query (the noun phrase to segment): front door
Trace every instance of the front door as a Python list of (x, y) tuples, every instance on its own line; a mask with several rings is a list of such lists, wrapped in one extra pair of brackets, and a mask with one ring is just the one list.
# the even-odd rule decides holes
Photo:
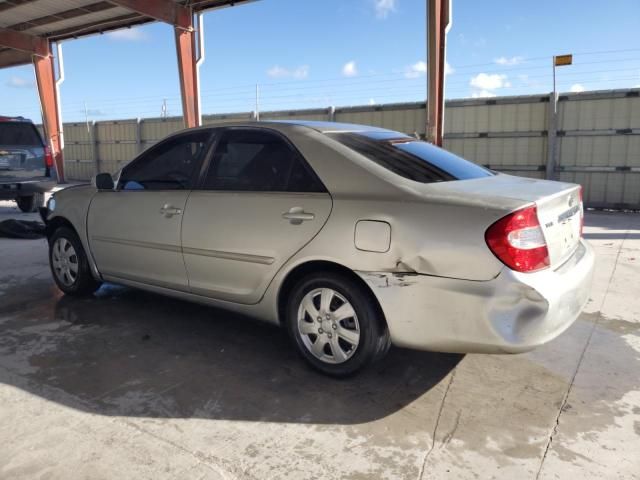
[(247, 304), (257, 303), (281, 266), (315, 236), (326, 222), (332, 207), (331, 197), (302, 157), (285, 138), (270, 130), (257, 128), (231, 128), (224, 131), (217, 147), (201, 188), (194, 190), (187, 201), (182, 230), (183, 253), (192, 292), (218, 299)]
[(201, 165), (209, 144), (211, 131), (196, 131), (169, 138), (153, 147), (124, 168), (115, 191), (101, 191), (92, 199), (88, 216), (88, 228), (91, 250), (99, 270), (105, 276), (145, 283), (184, 291), (188, 291), (188, 282), (181, 250), (180, 234), (184, 211), (190, 191), (199, 174)]

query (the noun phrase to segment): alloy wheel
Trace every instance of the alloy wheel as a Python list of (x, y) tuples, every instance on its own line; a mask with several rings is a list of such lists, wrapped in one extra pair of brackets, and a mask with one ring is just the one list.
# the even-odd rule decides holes
[(72, 286), (78, 277), (79, 265), (79, 260), (75, 249), (70, 241), (63, 237), (59, 237), (55, 242), (52, 249), (52, 261), (53, 269), (57, 279), (66, 286)]
[(348, 300), (338, 292), (330, 288), (318, 288), (307, 293), (303, 298), (298, 309), (298, 331), (305, 347), (318, 359), (326, 363), (335, 364), (343, 363), (353, 356), (360, 342), (360, 328), (356, 312)]

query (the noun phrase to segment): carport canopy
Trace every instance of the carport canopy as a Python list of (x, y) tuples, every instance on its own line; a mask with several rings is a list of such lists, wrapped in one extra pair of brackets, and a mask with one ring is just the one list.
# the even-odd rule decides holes
[[(42, 120), (47, 142), (55, 162), (59, 182), (64, 183), (63, 138), (52, 43), (158, 21), (172, 25), (174, 29), (184, 122), (186, 127), (198, 126), (201, 121), (198, 78), (198, 60), (202, 46), (201, 28), (197, 28), (194, 16), (206, 10), (242, 4), (256, 0), (110, 0), (106, 1), (84, 0), (0, 0), (0, 68), (33, 63), (42, 113)], [(444, 72), (445, 34), (449, 21), (451, 0), (425, 0), (427, 4), (428, 83), (427, 139), (441, 146), (444, 102)]]
[(44, 131), (55, 162), (59, 181), (64, 183), (64, 172), (62, 132), (52, 43), (158, 21), (171, 24), (174, 28), (184, 121), (187, 127), (197, 126), (200, 122), (200, 113), (197, 63), (199, 52), (197, 47), (198, 35), (194, 16), (206, 10), (242, 4), (253, 0), (113, 0), (106, 1), (84, 0), (0, 0), (0, 68), (9, 67), (33, 63), (42, 112)]

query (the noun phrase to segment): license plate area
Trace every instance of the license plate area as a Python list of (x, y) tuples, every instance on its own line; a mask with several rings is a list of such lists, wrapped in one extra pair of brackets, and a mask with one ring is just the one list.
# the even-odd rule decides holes
[(0, 155), (0, 169), (6, 170), (15, 168), (20, 166), (21, 156), (13, 154), (11, 155)]
[(573, 251), (579, 242), (580, 236), (580, 224), (581, 222), (579, 209), (578, 211), (558, 224), (558, 233), (561, 255), (563, 258), (573, 252)]

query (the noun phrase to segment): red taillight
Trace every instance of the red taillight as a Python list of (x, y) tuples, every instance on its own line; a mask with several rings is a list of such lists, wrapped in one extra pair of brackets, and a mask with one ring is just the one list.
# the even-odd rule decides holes
[(580, 212), (580, 237), (583, 237), (584, 223), (584, 215), (583, 194), (583, 188), (584, 187), (580, 186), (579, 191)]
[(44, 146), (44, 152), (45, 166), (49, 168), (53, 167), (54, 162), (53, 161), (53, 156), (51, 150), (48, 146)]
[(543, 269), (550, 266), (549, 255), (544, 235), (538, 220), (536, 207), (532, 206), (514, 212), (497, 221), (486, 230), (485, 237), (486, 243), (497, 258), (513, 270), (520, 272), (531, 272)]

